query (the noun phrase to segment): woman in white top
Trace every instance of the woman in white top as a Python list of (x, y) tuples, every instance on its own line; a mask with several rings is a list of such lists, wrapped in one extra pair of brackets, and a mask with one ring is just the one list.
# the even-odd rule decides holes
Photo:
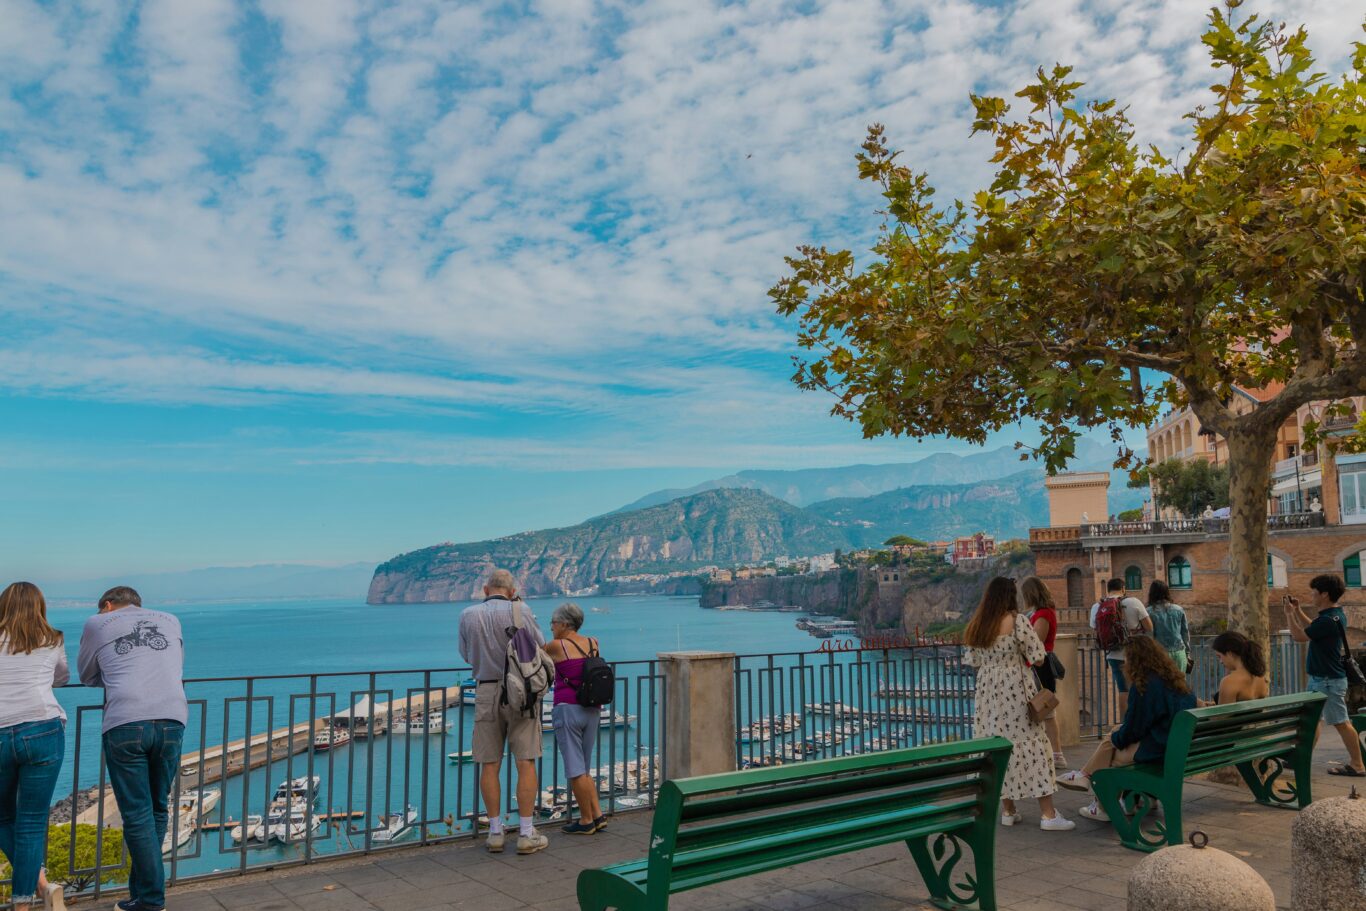
[(53, 686), (63, 686), (70, 677), (61, 633), (47, 623), (45, 600), (36, 585), (17, 581), (0, 593), (0, 848), (12, 867), (12, 900), (15, 911), (27, 911), (41, 894), (45, 909), (65, 909), (61, 886), (48, 883), (43, 868), (46, 856), (48, 823), (52, 798), (64, 758), (66, 716), (53, 694)]

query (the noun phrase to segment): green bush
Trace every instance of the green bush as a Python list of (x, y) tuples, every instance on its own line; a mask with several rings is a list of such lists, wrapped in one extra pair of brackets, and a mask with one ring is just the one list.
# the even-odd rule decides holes
[[(66, 885), (75, 893), (93, 886), (97, 877), (93, 870), (96, 860), (96, 846), (98, 839), (103, 841), (100, 859), (102, 867), (97, 875), (100, 882), (122, 882), (127, 880), (129, 868), (123, 849), (123, 835), (120, 829), (105, 828), (101, 840), (97, 826), (80, 824), (75, 826), (76, 847), (74, 875), (70, 869), (72, 828), (69, 824), (49, 825), (46, 868), (49, 881)], [(9, 862), (0, 863), (0, 876), (8, 879), (12, 872)], [(0, 886), (0, 899), (8, 903), (11, 893), (10, 885)]]

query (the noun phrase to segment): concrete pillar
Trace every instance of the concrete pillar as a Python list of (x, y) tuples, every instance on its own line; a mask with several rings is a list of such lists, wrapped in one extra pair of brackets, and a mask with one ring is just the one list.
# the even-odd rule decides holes
[(735, 689), (735, 654), (728, 652), (699, 651), (681, 651), (658, 654), (665, 681), (665, 774), (667, 778), (676, 779), (736, 770)]
[(1080, 687), (1081, 669), (1079, 655), (1078, 638), (1076, 634), (1058, 634), (1055, 639), (1054, 652), (1066, 670), (1065, 676), (1057, 682), (1057, 696), (1060, 702), (1054, 714), (1058, 721), (1061, 746), (1071, 746), (1080, 743)]
[(1128, 882), (1128, 911), (1276, 911), (1275, 896), (1268, 884), (1251, 866), (1230, 854), (1213, 848), (1183, 845), (1164, 848), (1140, 861), (1131, 871)]
[(1300, 812), (1292, 824), (1292, 867), (1291, 910), (1299, 911), (1366, 911), (1366, 820), (1366, 799), (1340, 798), (1321, 799)]

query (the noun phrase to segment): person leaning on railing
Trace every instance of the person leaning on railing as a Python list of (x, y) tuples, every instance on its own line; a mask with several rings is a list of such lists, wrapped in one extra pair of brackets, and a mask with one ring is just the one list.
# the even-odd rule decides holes
[(1190, 632), (1187, 615), (1181, 606), (1172, 602), (1168, 585), (1160, 580), (1154, 580), (1149, 587), (1147, 609), (1152, 625), (1152, 634), (1169, 653), (1177, 667), (1189, 674), (1192, 667)]
[(600, 708), (580, 705), (577, 697), (583, 678), (584, 660), (599, 655), (598, 641), (578, 633), (584, 621), (584, 613), (578, 605), (568, 601), (553, 612), (550, 622), (553, 640), (546, 644), (545, 651), (555, 663), (555, 675), (552, 714), (553, 729), (565, 769), (565, 775), (580, 809), (580, 819), (562, 827), (567, 834), (593, 834), (608, 824), (599, 802), (598, 787), (589, 771), (600, 722)]
[[(1090, 790), (1092, 774), (1101, 769), (1144, 763), (1155, 763), (1163, 761), (1172, 723), (1178, 713), (1196, 706), (1196, 700), (1190, 689), (1183, 670), (1177, 667), (1165, 649), (1150, 636), (1134, 636), (1124, 646), (1124, 675), (1131, 681), (1123, 724), (1102, 741), (1091, 758), (1078, 770), (1065, 773), (1056, 780), (1064, 788), (1082, 791)], [(1078, 812), (1082, 815), (1097, 822), (1109, 822), (1109, 817), (1094, 799), (1091, 804)]]
[(65, 909), (62, 886), (48, 883), (43, 867), (46, 858), (49, 811), (64, 757), (66, 716), (52, 690), (67, 683), (69, 674), (62, 633), (47, 624), (44, 595), (33, 583), (15, 582), (0, 593), (0, 850), (10, 862), (12, 900), (15, 911), (28, 911), (40, 893), (45, 909)]

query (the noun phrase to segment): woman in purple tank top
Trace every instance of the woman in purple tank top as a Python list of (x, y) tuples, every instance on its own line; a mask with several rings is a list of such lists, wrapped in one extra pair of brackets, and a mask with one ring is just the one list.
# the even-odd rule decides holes
[(589, 773), (589, 765), (597, 738), (600, 708), (583, 706), (578, 703), (578, 689), (581, 684), (584, 659), (599, 652), (597, 641), (579, 634), (584, 618), (582, 608), (568, 601), (553, 612), (550, 624), (554, 638), (544, 649), (555, 664), (552, 721), (558, 748), (563, 760), (566, 776), (580, 811), (580, 819), (563, 827), (565, 833), (590, 835), (607, 825), (607, 820), (600, 807), (597, 783)]

